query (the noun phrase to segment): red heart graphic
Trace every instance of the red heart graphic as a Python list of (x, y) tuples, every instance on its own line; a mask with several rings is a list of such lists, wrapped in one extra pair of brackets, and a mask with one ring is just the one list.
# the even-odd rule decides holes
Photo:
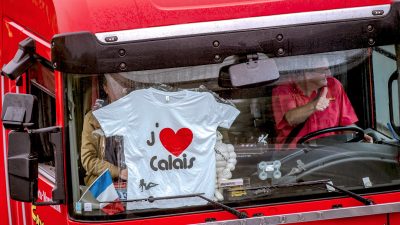
[(162, 144), (170, 153), (177, 157), (191, 144), (193, 138), (193, 134), (191, 130), (187, 128), (183, 128), (179, 129), (176, 134), (171, 128), (165, 128), (161, 130), (159, 137)]

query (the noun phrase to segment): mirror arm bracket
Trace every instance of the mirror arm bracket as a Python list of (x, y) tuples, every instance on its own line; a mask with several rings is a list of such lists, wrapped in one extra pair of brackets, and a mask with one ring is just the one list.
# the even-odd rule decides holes
[(3, 66), (1, 73), (1, 75), (5, 76), (12, 80), (13, 80), (17, 79), (31, 67), (35, 61), (37, 57), (35, 52), (36, 52), (35, 42), (32, 38), (28, 37), (19, 43), (19, 48), (16, 53), (13, 59)]
[(34, 134), (47, 133), (52, 133), (61, 131), (61, 127), (59, 126), (50, 126), (52, 127), (48, 127), (36, 129), (30, 129), (26, 132)]
[(37, 206), (56, 205), (62, 204), (65, 200), (65, 194), (64, 171), (64, 160), (62, 148), (62, 135), (60, 126), (50, 126), (52, 127), (41, 128), (32, 130), (28, 130), (28, 133), (32, 133), (36, 134), (43, 133), (50, 133), (50, 142), (53, 146), (55, 158), (55, 185), (52, 191), (52, 201), (42, 202), (36, 202), (36, 197), (32, 203)]

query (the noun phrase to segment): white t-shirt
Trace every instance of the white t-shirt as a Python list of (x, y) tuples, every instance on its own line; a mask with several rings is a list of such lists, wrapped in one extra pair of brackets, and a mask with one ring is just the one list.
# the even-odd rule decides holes
[[(158, 197), (203, 193), (209, 198), (213, 197), (215, 186), (215, 177), (216, 171), (214, 147), (216, 140), (216, 130), (219, 126), (229, 128), (239, 113), (237, 109), (227, 104), (218, 103), (211, 93), (189, 91), (185, 90), (176, 92), (165, 92), (152, 88), (135, 91), (108, 105), (93, 112), (100, 124), (106, 136), (119, 135), (124, 136), (124, 146), (125, 160), (128, 170), (128, 176), (127, 199), (137, 199), (151, 196)], [(136, 202), (128, 203), (128, 209), (160, 208), (167, 208), (206, 204), (204, 200), (195, 197), (186, 199), (160, 200), (152, 203), (144, 202)]]

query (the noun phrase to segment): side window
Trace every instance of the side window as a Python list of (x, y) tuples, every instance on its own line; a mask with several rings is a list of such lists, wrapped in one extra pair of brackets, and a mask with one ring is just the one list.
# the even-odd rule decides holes
[[(30, 69), (28, 73), (30, 78), (30, 82), (28, 82), (28, 92), (33, 95), (37, 97), (38, 103), (38, 121), (37, 128), (43, 128), (57, 125), (56, 124), (55, 102), (54, 85), (54, 74), (52, 70), (41, 64), (37, 63)], [(49, 141), (49, 133), (42, 133), (37, 141), (40, 143), (35, 143), (35, 146), (38, 146), (39, 162), (39, 173), (41, 174), (53, 182), (55, 177), (54, 160), (54, 151), (52, 146)]]
[[(389, 124), (396, 130), (398, 131), (399, 125), (399, 102), (397, 86), (397, 71), (396, 62), (395, 49), (393, 45), (389, 46), (385, 46), (381, 47), (375, 49), (373, 53), (373, 68), (375, 89), (375, 96), (376, 124), (376, 129), (381, 132), (382, 132), (391, 137), (393, 136), (389, 128)], [(391, 95), (388, 90), (388, 87), (392, 89)]]

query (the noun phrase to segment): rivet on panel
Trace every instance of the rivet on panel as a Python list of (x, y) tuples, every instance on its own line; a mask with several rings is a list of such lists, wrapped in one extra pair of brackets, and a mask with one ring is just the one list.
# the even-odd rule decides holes
[(282, 41), (283, 39), (283, 35), (282, 34), (278, 34), (276, 37), (276, 38), (278, 41)]
[(119, 67), (121, 71), (125, 71), (127, 68), (127, 67), (126, 63), (122, 62), (123, 63), (120, 63)]
[(368, 41), (369, 46), (370, 45), (374, 45), (375, 44), (375, 40), (373, 38), (369, 38)]
[(220, 42), (216, 40), (213, 42), (213, 47), (219, 47), (220, 46)]
[(118, 52), (121, 57), (122, 57), (126, 55), (126, 51), (124, 49), (120, 49)]

